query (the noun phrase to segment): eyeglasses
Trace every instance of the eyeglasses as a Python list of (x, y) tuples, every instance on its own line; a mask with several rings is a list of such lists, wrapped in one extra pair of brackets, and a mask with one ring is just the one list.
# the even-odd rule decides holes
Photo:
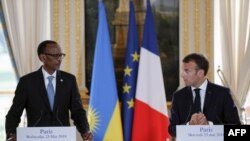
[(58, 58), (62, 59), (67, 55), (63, 53), (56, 54), (44, 53), (42, 54), (48, 55), (55, 58), (56, 59), (60, 59)]

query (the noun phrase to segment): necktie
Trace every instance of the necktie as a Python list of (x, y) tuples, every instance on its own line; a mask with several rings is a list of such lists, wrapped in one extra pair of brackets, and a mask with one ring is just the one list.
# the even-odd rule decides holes
[(53, 110), (54, 96), (55, 95), (54, 92), (54, 88), (52, 82), (52, 81), (54, 77), (55, 76), (50, 76), (48, 77), (47, 77), (49, 81), (47, 88), (47, 92), (48, 96), (51, 109), (52, 110)]
[(201, 107), (200, 94), (200, 90), (201, 89), (198, 88), (194, 89), (196, 96), (195, 95), (194, 106), (194, 112), (196, 113), (201, 112)]

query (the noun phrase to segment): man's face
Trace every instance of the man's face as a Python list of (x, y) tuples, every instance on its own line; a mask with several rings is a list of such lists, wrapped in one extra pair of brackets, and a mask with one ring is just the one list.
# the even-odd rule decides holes
[(58, 44), (50, 43), (51, 44), (47, 44), (47, 46), (44, 52), (40, 56), (41, 61), (43, 62), (43, 66), (46, 71), (51, 74), (56, 70), (60, 68), (60, 66), (62, 59), (63, 56), (62, 55), (61, 49)]
[(196, 66), (195, 62), (191, 61), (187, 63), (183, 63), (183, 70), (182, 74), (181, 74), (186, 86), (190, 86), (199, 87), (201, 79), (200, 74), (199, 70), (200, 71), (202, 70), (197, 69), (197, 64)]

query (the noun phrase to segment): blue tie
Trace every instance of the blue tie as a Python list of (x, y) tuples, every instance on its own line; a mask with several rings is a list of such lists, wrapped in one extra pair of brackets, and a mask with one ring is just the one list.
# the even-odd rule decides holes
[(51, 109), (52, 110), (53, 110), (54, 96), (55, 95), (54, 92), (54, 88), (52, 82), (52, 81), (54, 77), (55, 76), (50, 76), (48, 77), (47, 77), (49, 81), (47, 88), (47, 92), (48, 96)]

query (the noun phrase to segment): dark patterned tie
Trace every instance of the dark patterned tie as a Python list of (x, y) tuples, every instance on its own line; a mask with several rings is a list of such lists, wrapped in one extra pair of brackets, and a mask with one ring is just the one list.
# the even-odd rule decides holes
[(52, 111), (53, 109), (54, 97), (55, 93), (54, 92), (54, 88), (52, 82), (52, 81), (54, 77), (53, 76), (49, 76), (48, 78), (49, 82), (47, 88), (47, 92), (50, 105), (51, 109)]
[(194, 106), (194, 112), (196, 113), (201, 112), (201, 107), (200, 94), (200, 90), (201, 89), (198, 88), (194, 89), (196, 96), (195, 95)]

